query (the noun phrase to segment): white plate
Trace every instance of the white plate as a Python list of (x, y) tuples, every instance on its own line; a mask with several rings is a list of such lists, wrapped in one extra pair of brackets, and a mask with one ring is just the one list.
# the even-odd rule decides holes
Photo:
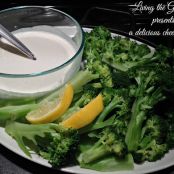
[[(144, 164), (138, 165), (135, 164), (134, 166), (134, 170), (130, 171), (126, 171), (110, 172), (106, 172), (104, 173), (111, 174), (139, 174), (152, 172), (167, 168), (168, 167), (174, 165), (174, 150), (172, 150), (166, 154), (162, 159), (155, 162), (145, 162)], [(10, 150), (21, 156), (30, 160), (34, 162), (42, 165), (47, 167), (51, 167), (51, 166), (48, 162), (37, 155), (33, 153), (32, 156), (32, 158), (27, 157), (21, 150), (18, 146), (15, 140), (10, 137), (4, 130), (4, 128), (0, 128), (0, 144), (1, 144)], [(75, 166), (71, 167), (61, 168), (60, 170), (67, 172), (81, 174), (99, 174), (102, 172), (92, 171), (94, 170), (83, 169), (78, 166)], [(90, 29), (84, 28), (85, 31), (90, 31)], [(150, 46), (151, 50), (155, 50), (151, 47)], [(113, 36), (117, 35), (118, 34), (113, 34)], [(142, 43), (138, 41), (137, 41), (137, 43)]]

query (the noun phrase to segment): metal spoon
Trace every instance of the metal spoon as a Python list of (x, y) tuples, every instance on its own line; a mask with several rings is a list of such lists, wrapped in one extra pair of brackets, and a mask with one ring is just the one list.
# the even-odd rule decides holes
[(36, 60), (36, 59), (32, 52), (20, 41), (10, 32), (3, 26), (0, 24), (0, 36), (1, 36), (7, 40), (13, 45), (20, 51), (27, 56), (27, 58), (34, 60)]

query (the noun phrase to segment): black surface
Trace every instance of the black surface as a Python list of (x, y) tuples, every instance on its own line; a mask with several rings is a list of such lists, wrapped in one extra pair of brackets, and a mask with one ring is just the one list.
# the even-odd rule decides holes
[(12, 152), (6, 148), (4, 146), (0, 145), (0, 174), (48, 174), (46, 173), (56, 174), (60, 173), (62, 174), (66, 174), (65, 172), (61, 172), (58, 170), (57, 170), (42, 166), (24, 158), (19, 156), (16, 154)]
[[(154, 13), (154, 16), (149, 15), (141, 14), (132, 16), (129, 9), (129, 5), (133, 4), (137, 1), (127, 0), (117, 0), (98, 1), (94, 0), (89, 1), (65, 0), (49, 0), (45, 1), (37, 0), (8, 0), (0, 2), (0, 10), (3, 9), (17, 6), (22, 5), (30, 5), (53, 6), (58, 9), (68, 13), (78, 20), (81, 24), (86, 25), (104, 25), (110, 28), (127, 32), (130, 30), (135, 30), (141, 27), (150, 27), (149, 22), (155, 15), (159, 15)], [(0, 146), (0, 174), (51, 174), (64, 173), (57, 170), (52, 169), (39, 165), (21, 157), (17, 155), (1, 145)], [(146, 36), (141, 37), (155, 44), (163, 44), (169, 47), (174, 48), (174, 37), (167, 37), (159, 36), (161, 37)], [(169, 168), (153, 173), (155, 174), (174, 174), (174, 167), (170, 167)], [(161, 26), (161, 28), (157, 27), (162, 30), (165, 26)], [(149, 1), (151, 3), (157, 3), (157, 1), (153, 2)]]

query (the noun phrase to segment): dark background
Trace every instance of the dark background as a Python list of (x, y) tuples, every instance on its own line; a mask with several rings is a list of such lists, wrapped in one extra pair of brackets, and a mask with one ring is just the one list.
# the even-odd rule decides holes
[[(119, 30), (122, 32), (126, 33), (130, 31), (136, 31), (140, 28), (144, 28), (152, 30), (163, 30), (169, 28), (172, 30), (172, 24), (168, 26), (169, 25), (154, 25), (152, 28), (150, 25), (152, 18), (157, 17), (168, 17), (165, 12), (155, 13), (148, 15), (145, 13), (133, 15), (131, 13), (129, 5), (133, 4), (137, 1), (125, 0), (108, 0), (104, 1), (98, 0), (99, 1), (93, 0), (89, 1), (80, 0), (82, 1), (72, 0), (49, 0), (45, 1), (31, 0), (7, 0), (0, 2), (0, 10), (16, 6), (31, 5), (48, 6), (52, 6), (69, 14), (73, 16), (81, 25), (85, 26), (89, 26), (104, 25), (114, 30)], [(34, 163), (21, 157), (10, 151), (1, 145), (0, 146), (0, 174), (45, 174), (49, 173), (56, 174), (61, 172), (53, 169), (50, 169)], [(174, 48), (174, 36), (167, 37), (165, 36), (140, 36), (140, 38), (146, 39), (147, 44), (149, 41), (153, 44), (162, 44), (172, 48)], [(174, 166), (169, 168), (153, 174), (174, 174)], [(144, 1), (145, 4), (154, 5), (160, 1), (151, 2), (153, 1)]]

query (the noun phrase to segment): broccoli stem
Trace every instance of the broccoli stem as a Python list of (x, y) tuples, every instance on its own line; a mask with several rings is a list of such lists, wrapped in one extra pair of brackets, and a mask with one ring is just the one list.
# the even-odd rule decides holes
[[(75, 93), (79, 92), (82, 88), (84, 85), (93, 80), (98, 78), (100, 77), (96, 74), (92, 74), (90, 71), (86, 70), (84, 71), (80, 71), (68, 82), (73, 86), (74, 90)], [(59, 94), (63, 91), (64, 87), (64, 86), (58, 89), (54, 92), (49, 95), (45, 98), (42, 100), (51, 100), (59, 96)]]
[(139, 112), (138, 118), (139, 116), (139, 120), (137, 124), (137, 119), (131, 119), (131, 120), (128, 126), (128, 130), (125, 138), (125, 141), (127, 145), (129, 151), (135, 151), (137, 149), (141, 135), (142, 128), (142, 124), (144, 120), (143, 117), (145, 117), (145, 112), (141, 112), (140, 114)]
[(114, 97), (110, 103), (109, 104), (109, 105), (104, 108), (103, 112), (99, 115), (97, 119), (96, 124), (103, 122), (105, 118), (111, 111), (117, 107), (118, 101), (118, 97)]
[(80, 91), (84, 85), (93, 80), (99, 78), (99, 75), (97, 74), (91, 74), (93, 73), (87, 70), (83, 71), (79, 71), (76, 75), (70, 82), (74, 88), (75, 93)]
[(20, 97), (22, 98), (17, 98), (3, 99), (0, 100), (0, 107), (2, 107), (12, 105), (17, 105), (32, 104), (36, 102), (35, 100), (37, 99), (34, 97), (25, 97), (27, 98)]
[(84, 152), (80, 155), (78, 160), (79, 160), (80, 163), (84, 163), (87, 164), (92, 162), (100, 158), (109, 154), (111, 153), (101, 144), (100, 140), (96, 142), (93, 147), (88, 150)]
[(80, 109), (80, 107), (76, 106), (74, 106), (70, 108), (60, 117), (58, 117), (60, 118), (56, 121), (59, 122), (63, 121), (67, 119), (71, 116), (73, 116), (71, 115), (79, 111)]
[(90, 132), (94, 130), (102, 129), (102, 128), (113, 125), (115, 118), (116, 117), (112, 116), (106, 120), (102, 122), (100, 122), (96, 124), (96, 122), (94, 122), (88, 126), (85, 127), (79, 130), (79, 133), (82, 134)]
[[(142, 128), (143, 122), (147, 119), (147, 115), (150, 109), (157, 103), (165, 98), (159, 89), (157, 89), (151, 94), (152, 95), (142, 96), (135, 100), (133, 105), (132, 108), (132, 112), (131, 119), (129, 123), (127, 132), (126, 134), (125, 141), (127, 145), (129, 151), (136, 151), (138, 147), (142, 132)], [(141, 91), (142, 95), (144, 91)]]
[(26, 105), (9, 106), (1, 107), (0, 110), (0, 126), (4, 126), (5, 125), (7, 121), (12, 120), (17, 120), (22, 118), (30, 111), (34, 109), (39, 105), (35, 104), (24, 104)]

